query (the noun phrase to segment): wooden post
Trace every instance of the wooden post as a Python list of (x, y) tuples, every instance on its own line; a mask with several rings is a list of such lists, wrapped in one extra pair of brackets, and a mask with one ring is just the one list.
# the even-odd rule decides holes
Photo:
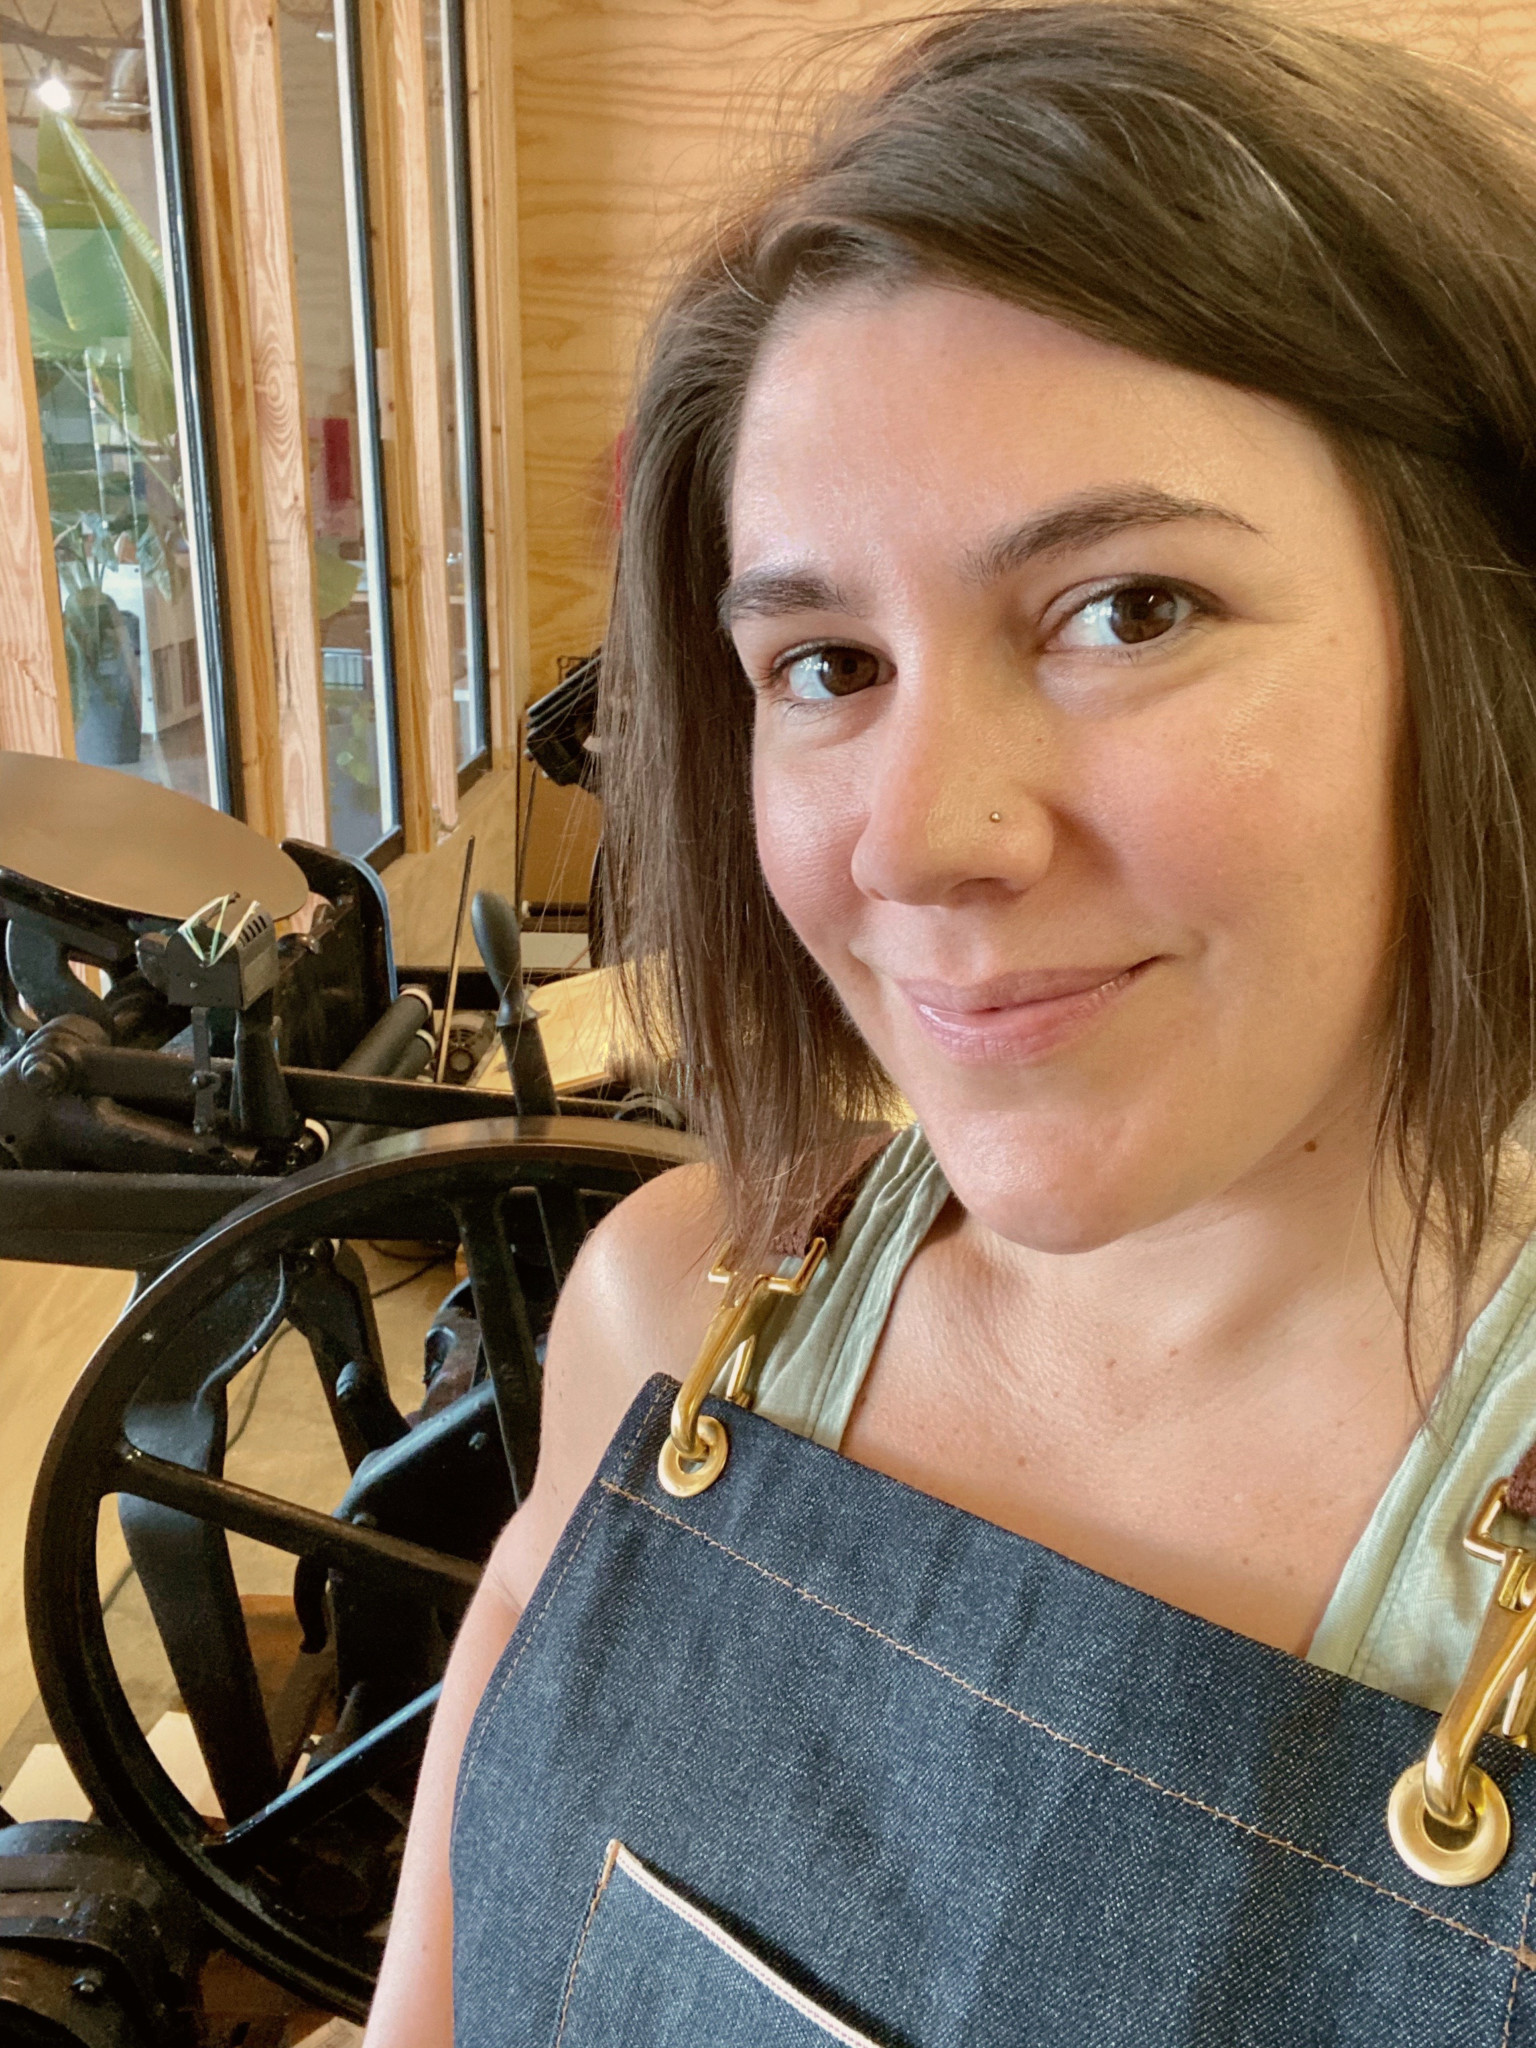
[(226, 618), (223, 632), (232, 667), (238, 731), (233, 764), (242, 814), (253, 828), (276, 839), (285, 831), (279, 713), (268, 575), (268, 542), (252, 366), (253, 356), (236, 136), (232, 112), (233, 61), (223, 0), (183, 0), (182, 12), (193, 182), (198, 226), (209, 375), (208, 412), (212, 421)]
[(389, 368), (383, 439), (396, 645), (402, 822), (406, 851), (427, 851), (456, 823), (458, 798), (449, 630), (436, 290), (432, 259), (428, 112), (421, 0), (363, 0), (360, 9), (368, 132), (369, 183), (377, 331)]
[(232, 67), (231, 96), (244, 244), (256, 435), (266, 517), (268, 581), (273, 634), (283, 819), (287, 833), (323, 844), (329, 840), (324, 708), (308, 455), (278, 40), (272, 0), (227, 0)]
[(64, 756), (73, 751), (72, 721), (59, 591), (53, 556), (38, 402), (33, 370), (23, 268), (8, 145), (0, 119), (0, 143), (6, 150), (0, 173), (0, 749)]
[(473, 250), (476, 277), (488, 667), (493, 765), (503, 769), (517, 760), (520, 716), (530, 694), (531, 665), (529, 649), (514, 66), (515, 11), (498, 0), (466, 0), (465, 29)]

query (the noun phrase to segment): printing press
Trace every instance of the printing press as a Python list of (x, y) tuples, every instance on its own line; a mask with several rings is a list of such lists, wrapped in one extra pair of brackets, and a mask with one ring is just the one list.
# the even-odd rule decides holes
[[(536, 1468), (542, 1347), (559, 1287), (588, 1229), (626, 1192), (695, 1151), (614, 1082), (562, 1098), (552, 1084), (523, 979), (513, 906), (482, 893), (473, 926), (488, 970), (396, 968), (385, 892), (367, 865), (297, 841), (275, 847), (227, 816), (126, 775), (38, 757), (0, 755), (0, 1257), (133, 1270), (132, 1301), (84, 1371), (55, 1428), (34, 1496), (25, 1559), (28, 1631), (43, 1703), (93, 1818), (0, 1826), (0, 2040), (88, 2048), (275, 2043), (287, 2037), (208, 1988), (231, 1968), (322, 2014), (363, 2015), (380, 1957), (420, 1753), (454, 1631), (497, 1533), (525, 1496)], [(314, 1378), (316, 1425), (341, 1476), (332, 1497), (293, 1500), (235, 1477), (239, 1437), (279, 1337)], [(199, 1802), (169, 1774), (122, 1679), (99, 1559), (108, 1534), (126, 1556), (210, 1787)], [(405, 1247), (439, 1266), (445, 1289), (408, 1359), (390, 1355), (373, 1268)], [(437, 1080), (460, 1011), (493, 1019), (511, 1098)], [(245, 1593), (235, 1561), (254, 1546), (281, 1565), (281, 1595)]]

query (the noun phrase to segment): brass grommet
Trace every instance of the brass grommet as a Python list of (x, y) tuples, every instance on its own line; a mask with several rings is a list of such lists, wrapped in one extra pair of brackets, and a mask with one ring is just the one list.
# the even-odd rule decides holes
[(659, 1453), (657, 1471), (660, 1484), (672, 1497), (685, 1498), (702, 1492), (712, 1485), (725, 1466), (729, 1449), (728, 1432), (721, 1421), (711, 1415), (699, 1415), (695, 1426), (698, 1441), (704, 1446), (704, 1455), (699, 1459), (685, 1461), (674, 1437), (669, 1434)]
[(1450, 1831), (1429, 1816), (1425, 1795), (1422, 1759), (1400, 1775), (1390, 1796), (1386, 1821), (1394, 1847), (1405, 1864), (1425, 1880), (1443, 1887), (1467, 1886), (1482, 1881), (1501, 1865), (1509, 1846), (1512, 1829), (1507, 1805), (1497, 1785), (1474, 1764), (1466, 1772), (1465, 1792), (1472, 1813), (1468, 1829)]

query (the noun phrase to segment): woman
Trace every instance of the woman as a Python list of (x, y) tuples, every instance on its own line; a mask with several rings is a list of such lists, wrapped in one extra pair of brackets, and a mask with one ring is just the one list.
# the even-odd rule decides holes
[[(465, 1733), (519, 1614), (627, 1408), (650, 1374), (684, 1378), (713, 1312), (712, 1260), (749, 1274), (804, 1246), (895, 1087), (918, 1119), (874, 1158), (826, 1265), (765, 1340), (758, 1414), (1154, 1599), (1113, 1613), (1194, 1618), (1431, 1708), (1447, 1701), (1492, 1582), (1460, 1542), (1476, 1503), (1536, 1435), (1532, 1197), (1511, 1122), (1533, 1087), (1533, 924), (1528, 822), (1535, 813), (1536, 205), (1525, 130), (1401, 53), (1229, 7), (1110, 3), (958, 14), (927, 26), (759, 205), (712, 243), (662, 313), (635, 415), (608, 681), (608, 865), (630, 957), (666, 964), (641, 1000), (683, 1056), (715, 1164), (669, 1175), (623, 1205), (583, 1250), (551, 1334), (542, 1468), (464, 1625), (426, 1762), (369, 2048), (450, 2040), (448, 1818)], [(1238, 2018), (1232, 1957), (1180, 1959), (1179, 2022), (1072, 2019), (1066, 2039), (1332, 2040), (1325, 2017)], [(878, 1988), (865, 1999), (771, 1929), (740, 1926), (748, 1967), (831, 1988), (808, 2025), (893, 2027)], [(466, 1791), (458, 1861), (463, 2000), (492, 1939), (473, 1875), (495, 1821)], [(924, 2005), (923, 2038), (989, 2039), (975, 1988)], [(589, 1920), (550, 1937), (564, 2032)], [(1525, 1939), (1486, 1939), (1514, 1974), (1488, 1991), (1512, 2041)], [(1054, 2040), (1039, 1984), (1011, 2037)], [(575, 2039), (684, 2039), (653, 2020)], [(707, 1687), (678, 1740), (703, 1739), (714, 1707)], [(914, 1498), (883, 1485), (867, 1498), (900, 1520)], [(1263, 1821), (1233, 1823), (1332, 1870)]]

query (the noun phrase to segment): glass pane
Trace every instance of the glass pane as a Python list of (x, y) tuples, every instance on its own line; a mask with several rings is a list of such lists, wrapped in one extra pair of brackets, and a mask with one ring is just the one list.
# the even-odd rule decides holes
[(359, 222), (348, 82), (339, 57), (347, 53), (348, 16), (328, 0), (279, 0), (280, 59), (304, 392), (307, 415), (326, 719), (331, 841), (344, 852), (365, 854), (397, 824), (393, 694), (373, 394), (356, 365), (373, 361), (371, 318), (358, 266)]
[(0, 24), (0, 43), (55, 558), (59, 577), (77, 753), (84, 761), (117, 766), (209, 802), (218, 790), (199, 575), (186, 443), (184, 377), (169, 300), (163, 141), (143, 9), (133, 0), (12, 0)]
[(462, 0), (441, 0), (425, 12), (427, 84), (439, 372), (452, 681), (460, 766), (476, 758), (487, 746), (483, 640), (483, 574), (478, 512), (478, 418), (474, 380), (473, 320), (464, 131)]

